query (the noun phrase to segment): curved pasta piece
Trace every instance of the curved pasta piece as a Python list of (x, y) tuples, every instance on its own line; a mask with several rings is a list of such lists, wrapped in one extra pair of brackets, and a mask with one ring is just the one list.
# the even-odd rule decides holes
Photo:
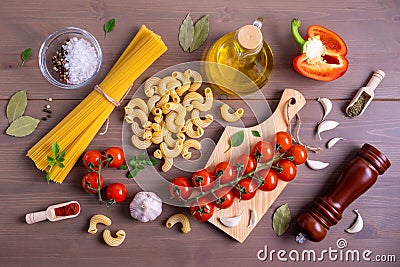
[(140, 127), (139, 123), (138, 123), (135, 121), (133, 121), (131, 125), (131, 129), (134, 135), (141, 136), (144, 134), (145, 130), (145, 129)]
[(205, 91), (205, 98), (204, 102), (201, 102), (196, 100), (192, 101), (193, 108), (195, 108), (201, 111), (207, 111), (211, 109), (213, 104), (213, 94), (211, 89), (210, 88), (206, 88)]
[(204, 133), (204, 129), (200, 127), (197, 126), (197, 128), (195, 131), (193, 127), (194, 125), (192, 119), (189, 119), (186, 123), (186, 135), (192, 138), (197, 138), (201, 137)]
[(158, 149), (154, 151), (153, 156), (158, 159), (162, 159), (163, 157), (162, 153), (160, 149)]
[(191, 230), (190, 223), (188, 217), (184, 214), (175, 214), (171, 216), (170, 216), (166, 222), (167, 229), (168, 228), (172, 228), (176, 223), (180, 223), (182, 224), (181, 231), (184, 233), (189, 233)]
[(188, 90), (189, 92), (193, 92), (197, 90), (201, 87), (202, 81), (202, 76), (196, 71), (194, 71), (189, 69), (184, 72), (184, 75), (190, 79), (192, 81), (193, 79), (193, 82), (191, 84), (189, 89)]
[(176, 71), (172, 73), (172, 77), (173, 77), (180, 81), (182, 84), (180, 87), (176, 88), (176, 93), (180, 96), (182, 96), (190, 87), (191, 83), (190, 78), (185, 76), (182, 72), (180, 72)]
[(156, 107), (158, 108), (161, 108), (164, 104), (169, 102), (170, 97), (170, 93), (168, 90), (168, 92), (162, 95), (161, 96), (160, 100), (156, 103)]
[(147, 149), (153, 143), (149, 140), (142, 140), (139, 136), (133, 135), (132, 136), (131, 141), (134, 146), (139, 149)]
[(171, 91), (176, 89), (182, 85), (180, 81), (173, 77), (172, 76), (173, 80), (172, 80), (166, 84), (166, 90), (171, 92)]
[(189, 140), (185, 140), (183, 144), (182, 153), (181, 151), (182, 156), (186, 159), (190, 159), (192, 154), (189, 150), (191, 148), (198, 150), (202, 149), (201, 148), (201, 143), (198, 141), (194, 139), (187, 139)]
[(137, 108), (141, 110), (147, 115), (149, 114), (149, 109), (147, 104), (143, 99), (139, 98), (132, 98), (125, 107), (125, 113), (128, 114), (132, 112), (133, 110)]
[(237, 109), (234, 113), (230, 113), (229, 110), (230, 109), (229, 105), (225, 104), (223, 104), (220, 108), (222, 118), (226, 121), (229, 122), (234, 122), (238, 120), (242, 117), (244, 113), (244, 109), (242, 108)]
[(158, 89), (158, 85), (161, 80), (159, 77), (156, 77), (154, 76), (147, 79), (144, 84), (144, 91), (147, 97), (151, 97), (156, 93)]
[(150, 129), (154, 131), (155, 132), (160, 132), (161, 130), (161, 125), (158, 123), (152, 123), (150, 127)]
[(174, 139), (172, 135), (173, 134), (172, 132), (168, 132), (164, 138), (164, 140), (163, 140), (167, 145), (167, 146), (171, 147), (175, 147), (177, 140), (178, 139)]
[(183, 141), (182, 141), (178, 139), (175, 144), (175, 145), (172, 149), (168, 148), (168, 145), (164, 142), (163, 141), (160, 145), (160, 149), (163, 155), (164, 156), (168, 158), (173, 158), (178, 157), (181, 153), (183, 146)]
[(148, 99), (147, 104), (149, 111), (152, 111), (155, 107), (156, 103), (161, 99), (161, 96), (158, 95), (154, 95), (152, 96)]
[(158, 91), (157, 93), (162, 96), (166, 94), (166, 93), (170, 91), (167, 88), (167, 84), (171, 83), (169, 82), (177, 81), (177, 79), (176, 79), (171, 76), (167, 76), (163, 78), (162, 78), (158, 85)]
[(111, 223), (111, 219), (104, 215), (100, 214), (95, 214), (97, 215), (92, 216), (90, 220), (88, 231), (88, 233), (94, 234), (97, 233), (97, 224), (102, 224), (106, 226), (110, 226), (112, 222)]
[(116, 237), (113, 237), (111, 234), (110, 230), (107, 229), (103, 231), (103, 238), (106, 244), (110, 246), (117, 246), (121, 245), (124, 241), (126, 237), (126, 234), (124, 230), (118, 230), (116, 233)]
[(202, 95), (196, 92), (191, 92), (187, 94), (186, 94), (184, 98), (183, 99), (182, 105), (186, 108), (187, 111), (191, 111), (193, 108), (192, 102), (194, 101), (198, 101), (199, 102), (204, 103), (204, 99)]
[(153, 144), (161, 144), (159, 143), (163, 142), (164, 139), (162, 135), (161, 131), (155, 131), (157, 132), (153, 132), (152, 136), (151, 141)]
[(134, 119), (137, 118), (138, 118), (143, 128), (144, 127), (145, 127), (146, 122), (148, 122), (148, 115), (143, 111), (139, 109), (135, 109), (130, 112), (130, 113), (125, 115), (125, 120), (129, 123), (133, 123)]
[(162, 171), (165, 172), (169, 171), (172, 168), (173, 164), (173, 158), (163, 157), (164, 158), (164, 162), (162, 166)]
[(172, 102), (176, 103), (180, 103), (181, 100), (179, 95), (178, 94), (175, 89), (171, 89), (173, 90), (170, 90), (170, 95), (172, 99)]
[(153, 135), (152, 131), (148, 130), (146, 130), (143, 134), (143, 139), (146, 140), (151, 140)]
[(171, 111), (175, 111), (177, 114), (176, 119), (175, 117), (174, 123), (178, 126), (183, 126), (185, 123), (186, 111), (185, 107), (182, 104), (170, 102), (163, 105), (163, 113), (166, 114), (170, 112)]
[(167, 114), (165, 118), (165, 126), (167, 130), (174, 133), (178, 133), (180, 130), (180, 125), (177, 125), (175, 122), (178, 115), (179, 114), (175, 112), (171, 112)]
[(213, 121), (214, 120), (212, 115), (210, 114), (205, 115), (204, 119), (201, 119), (199, 110), (195, 109), (193, 109), (191, 115), (192, 120), (194, 125), (199, 126), (197, 127), (205, 128), (209, 126)]

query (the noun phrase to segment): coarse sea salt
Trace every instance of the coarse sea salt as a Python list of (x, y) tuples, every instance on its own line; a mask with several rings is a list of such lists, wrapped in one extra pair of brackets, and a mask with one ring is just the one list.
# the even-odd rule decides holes
[(68, 72), (68, 77), (67, 82), (71, 84), (79, 84), (84, 82), (88, 79), (95, 73), (98, 59), (96, 52), (93, 46), (86, 40), (82, 38), (72, 37), (68, 43), (62, 46), (65, 52), (66, 63), (63, 65)]

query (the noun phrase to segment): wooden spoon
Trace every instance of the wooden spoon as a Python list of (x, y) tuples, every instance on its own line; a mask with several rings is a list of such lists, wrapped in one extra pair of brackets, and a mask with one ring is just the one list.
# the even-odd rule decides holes
[[(76, 201), (71, 201), (69, 202), (63, 203), (50, 206), (44, 211), (37, 212), (31, 213), (26, 214), (25, 219), (27, 224), (31, 224), (42, 221), (46, 220), (46, 219), (50, 221), (58, 221), (71, 218), (77, 217), (79, 214), (81, 209), (80, 204)], [(72, 203), (76, 203), (79, 207), (79, 209), (78, 213), (73, 215), (67, 216), (56, 216), (55, 211), (56, 207), (57, 208), (63, 207)]]

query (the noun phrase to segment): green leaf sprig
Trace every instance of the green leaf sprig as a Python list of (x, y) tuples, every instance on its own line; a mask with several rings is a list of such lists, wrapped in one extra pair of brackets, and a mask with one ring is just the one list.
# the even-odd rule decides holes
[(232, 135), (233, 136), (229, 139), (227, 151), (226, 149), (225, 153), (229, 151), (232, 147), (237, 147), (241, 145), (243, 143), (244, 139), (244, 131), (242, 130), (238, 132)]
[(178, 36), (180, 44), (184, 52), (188, 51), (193, 52), (198, 49), (202, 45), (203, 45), (207, 38), (209, 33), (209, 17), (210, 16), (206, 15), (202, 17), (194, 24), (189, 12), (185, 18), (182, 23), (180, 27)]
[(32, 53), (32, 49), (30, 48), (26, 48), (21, 54), (20, 56), (22, 61), (21, 64), (21, 66), (23, 66), (26, 60), (30, 58)]
[(115, 27), (115, 19), (113, 18), (111, 19), (104, 23), (104, 24), (103, 28), (105, 33), (105, 38), (107, 35), (107, 33), (111, 32)]
[(251, 131), (251, 132), (254, 137), (261, 137), (261, 136), (259, 132), (260, 131), (254, 130)]
[(66, 152), (65, 150), (60, 152), (60, 148), (58, 143), (56, 142), (55, 141), (52, 145), (51, 149), (52, 151), (53, 157), (49, 156), (47, 156), (47, 160), (50, 168), (46, 174), (46, 180), (48, 184), (50, 180), (50, 173), (54, 166), (58, 166), (59, 168), (63, 168), (65, 167), (63, 163), (65, 160), (65, 156)]
[(280, 236), (286, 232), (286, 231), (289, 227), (291, 219), (291, 216), (289, 207), (287, 203), (285, 203), (277, 208), (273, 215), (273, 229), (278, 236)]
[(145, 152), (141, 154), (136, 156), (133, 156), (131, 161), (129, 163), (130, 166), (132, 166), (132, 170), (128, 173), (128, 178), (132, 178), (134, 177), (142, 170), (147, 166), (155, 166), (158, 162), (156, 159), (148, 157)]

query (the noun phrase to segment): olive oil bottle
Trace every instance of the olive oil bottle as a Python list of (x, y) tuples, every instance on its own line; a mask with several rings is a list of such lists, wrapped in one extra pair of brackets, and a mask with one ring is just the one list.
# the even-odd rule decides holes
[[(206, 61), (226, 65), (246, 75), (254, 84), (248, 83), (244, 85), (242, 79), (240, 79), (241, 83), (235, 82), (230, 83), (232, 88), (228, 88), (224, 86), (217, 86), (223, 91), (228, 94), (247, 95), (253, 93), (257, 90), (265, 86), (273, 70), (273, 54), (268, 44), (263, 39), (261, 29), (263, 22), (263, 18), (259, 18), (251, 25), (246, 25), (242, 27), (235, 32), (228, 33), (222, 37), (211, 47), (206, 56)], [(217, 69), (209, 70), (207, 72), (212, 74), (214, 80), (224, 80), (235, 81), (234, 72), (218, 71)], [(217, 79), (216, 75), (220, 75)]]

